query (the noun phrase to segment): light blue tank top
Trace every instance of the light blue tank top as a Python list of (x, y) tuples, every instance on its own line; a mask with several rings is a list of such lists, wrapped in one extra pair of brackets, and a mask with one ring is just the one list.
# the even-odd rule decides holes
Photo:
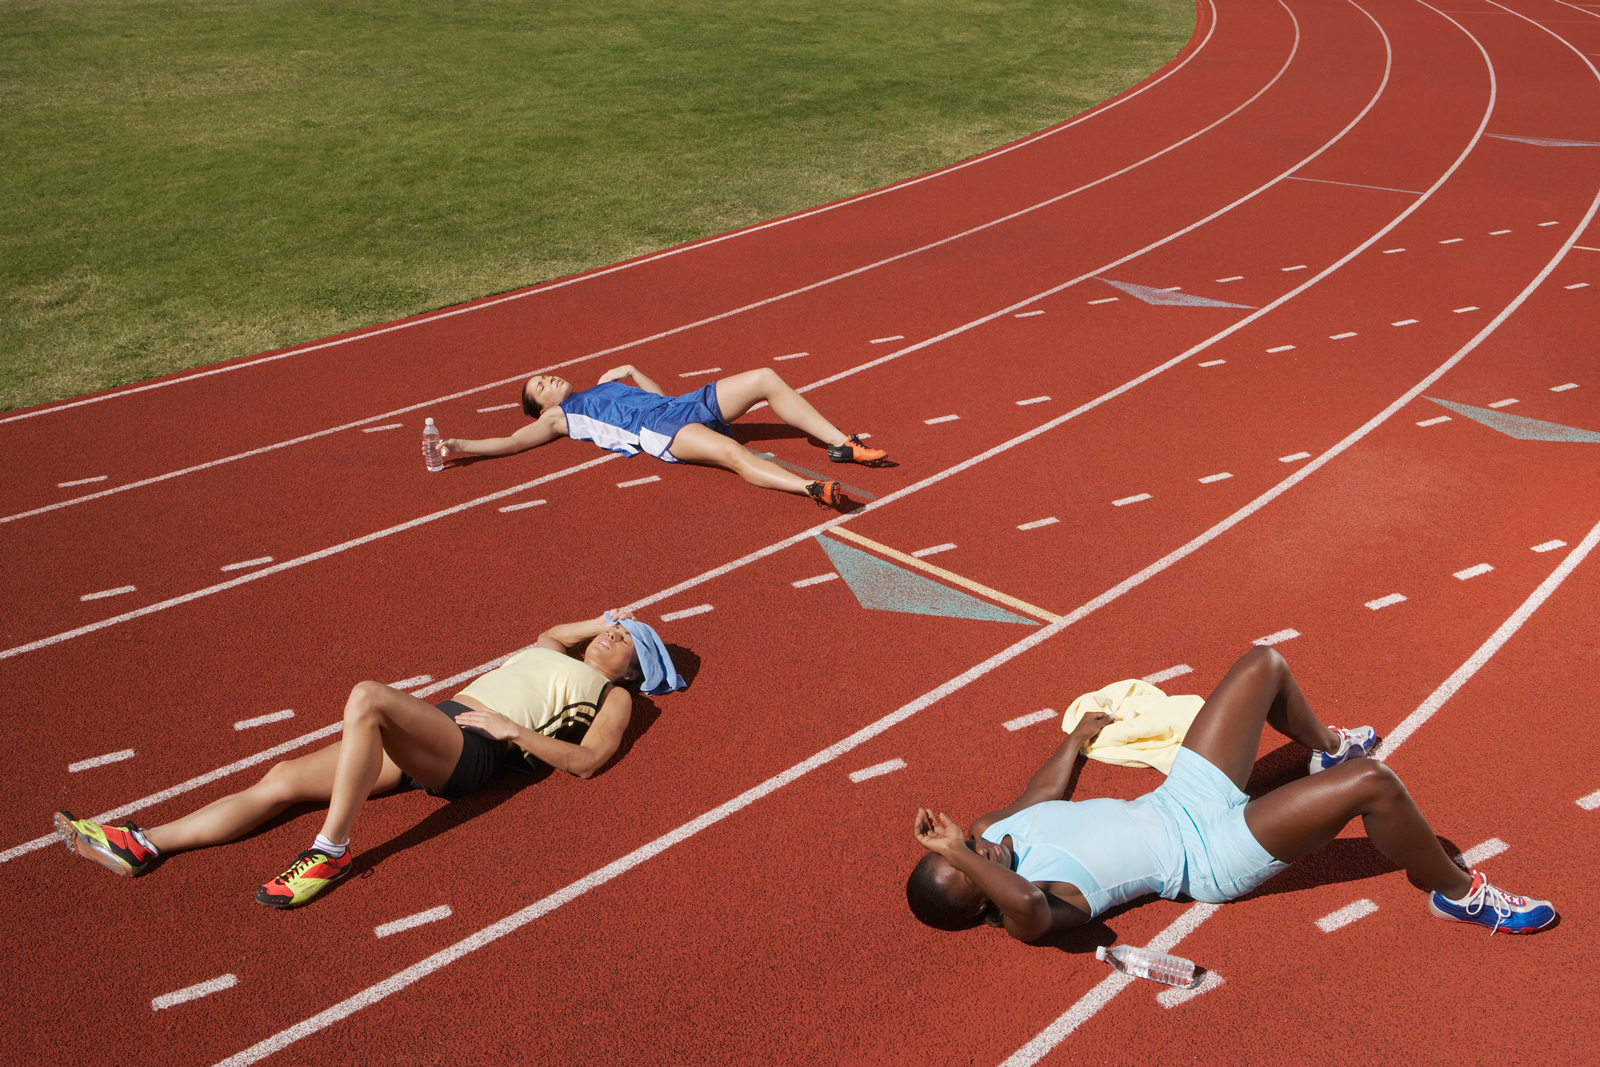
[(1066, 882), (1080, 889), (1095, 916), (1114, 906), (1152, 892), (1170, 899), (1178, 895), (1184, 879), (1185, 857), (1180, 830), (1172, 814), (1149, 794), (1132, 801), (1100, 798), (1078, 802), (1044, 801), (988, 826), (981, 837), (996, 844), (1009, 834), (1017, 861), (1017, 873), (1030, 882)]

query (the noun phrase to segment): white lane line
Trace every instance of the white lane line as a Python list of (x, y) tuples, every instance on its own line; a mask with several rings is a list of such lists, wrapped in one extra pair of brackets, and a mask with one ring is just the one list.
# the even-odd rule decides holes
[(450, 905), (443, 905), (394, 921), (374, 927), (374, 936), (381, 939), (403, 931), (450, 917), (453, 913)]
[(295, 712), (291, 709), (284, 710), (238, 721), (233, 724), (233, 728), (236, 732), (294, 718)]
[(1274, 354), (1286, 351), (1292, 350), (1297, 346), (1290, 344), (1270, 348), (1265, 351), (1269, 354)]
[(433, 681), (433, 676), (425, 674), (418, 676), (410, 677), (389, 684), (389, 688), (410, 691)]
[(1331, 933), (1378, 911), (1377, 905), (1368, 899), (1360, 899), (1315, 921), (1315, 925), (1325, 933)]
[(1502, 235), (1507, 234), (1513, 231), (1509, 229), (1501, 229), (1503, 230), (1490, 231), (1490, 235)]
[(1588, 287), (1590, 283), (1586, 282), (1582, 282), (1578, 283), (1566, 285), (1563, 288), (1567, 290), (1574, 290)]
[(852, 783), (858, 783), (865, 780), (891, 773), (900, 769), (904, 769), (907, 765), (903, 759), (897, 758), (850, 773), (848, 777)]
[(1335, 340), (1341, 340), (1357, 336), (1357, 333), (1353, 331), (1348, 331), (1334, 335), (1330, 335), (1330, 339)]
[(1198, 366), (1204, 368), (1225, 364), (1226, 360), (1218, 359), (1199, 363)]
[(1561, 392), (1571, 390), (1579, 387), (1577, 383), (1568, 383), (1554, 387), (1551, 387), (1550, 391), (1557, 392)]
[(233, 987), (238, 983), (237, 977), (231, 973), (166, 994), (153, 998), (151, 1003), (152, 1011), (159, 1011)]
[(1153, 685), (1157, 685), (1175, 678), (1191, 673), (1193, 669), (1187, 664), (1179, 664), (1145, 677), (1141, 680)]
[(1461, 238), (1454, 238), (1452, 239), (1447, 239), (1441, 240), (1437, 243), (1444, 244), (1460, 243), (1465, 240)]
[(773, 357), (773, 361), (786, 361), (805, 357), (809, 355), (809, 352), (799, 352), (781, 356)]
[(1518, 399), (1512, 398), (1507, 398), (1489, 404), (1488, 407), (1493, 408), (1500, 408), (1519, 403)]
[(1307, 265), (1303, 264), (1282, 268), (1280, 268), (1281, 272), (1292, 272), (1307, 269)]
[(70, 773), (75, 773), (105, 765), (130, 759), (136, 755), (135, 749), (127, 749), (69, 764), (66, 769)]
[(1027, 406), (1049, 401), (1052, 398), (1048, 396), (1039, 396), (1022, 400), (1015, 402), (1016, 406)]
[(1170, 292), (1181, 291), (1182, 287), (1180, 286), (1174, 286), (1170, 287), (1166, 287), (1158, 291), (1165, 291)]
[(1300, 452), (1280, 457), (1278, 461), (1284, 463), (1288, 463), (1310, 458), (1311, 454), (1307, 452)]
[(404, 423), (393, 423), (389, 424), (363, 428), (361, 432), (370, 434), (371, 433), (386, 431), (401, 428), (403, 428)]
[(1365, 603), (1365, 607), (1375, 611), (1387, 607), (1404, 602), (1408, 599), (1403, 595), (1399, 594), (1391, 594)]
[(1161, 1007), (1169, 1009), (1174, 1008), (1196, 997), (1225, 984), (1225, 980), (1215, 972), (1207, 971), (1200, 981), (1189, 987), (1175, 987), (1166, 989), (1158, 993), (1156, 998)]
[(1396, 327), (1409, 325), (1418, 323), (1420, 320), (1413, 318), (1394, 321), (1391, 325)]
[(238, 562), (221, 566), (219, 570), (223, 572), (228, 572), (260, 566), (273, 562), (273, 557), (267, 556), (245, 561)]
[(1551, 221), (1538, 224), (1536, 225), (1541, 228), (1558, 225), (1558, 221)]
[(1227, 283), (1240, 280), (1243, 280), (1244, 276), (1233, 276), (1225, 278), (1221, 278), (1215, 279), (1216, 283)]
[(1403, 247), (1394, 248), (1383, 250), (1382, 254), (1393, 254), (1402, 253), (1407, 250)]
[(660, 615), (661, 621), (670, 622), (710, 612), (714, 607), (710, 604), (702, 604), (697, 606), (673, 612)]
[(1229, 472), (1221, 472), (1219, 473), (1199, 478), (1198, 482), (1202, 484), (1209, 484), (1228, 479), (1234, 476)]
[(952, 414), (923, 420), (926, 425), (931, 425), (959, 420), (960, 416)]
[(1566, 542), (1559, 540), (1551, 540), (1532, 547), (1531, 550), (1537, 553), (1545, 553), (1566, 546)]
[(1299, 632), (1293, 629), (1285, 629), (1255, 640), (1253, 644), (1259, 646), (1273, 646), (1300, 636)]
[(1578, 799), (1575, 803), (1584, 810), (1592, 811), (1600, 808), (1600, 790)]
[(1054, 709), (1046, 708), (1007, 721), (1001, 724), (1005, 730), (1012, 732), (1057, 718), (1058, 714)]
[(661, 481), (660, 475), (652, 475), (647, 477), (616, 483), (618, 488), (626, 488)]
[(1494, 568), (1490, 564), (1483, 563), (1454, 573), (1454, 577), (1460, 580), (1467, 580), (1480, 575), (1491, 572)]
[(520, 403), (509, 403), (490, 406), (476, 409), (477, 413), (488, 413), (518, 408), (522, 407)]
[(875, 344), (881, 344), (904, 339), (904, 335), (894, 335), (875, 339), (873, 339), (868, 343)]
[(136, 591), (136, 586), (129, 585), (87, 594), (80, 596), (80, 601), (88, 601), (112, 597)]
[(1047, 517), (1047, 518), (1018, 525), (1018, 530), (1031, 530), (1047, 526), (1059, 522), (1059, 519), (1055, 517)]
[(1480, 310), (1479, 306), (1466, 306), (1452, 310), (1453, 312), (1458, 314)]
[(1419, 427), (1429, 427), (1451, 421), (1452, 416), (1436, 416), (1436, 417), (1420, 421), (1415, 424)]
[(840, 576), (834, 571), (824, 574), (792, 582), (791, 585), (796, 588), (802, 588), (834, 580)]
[(1107, 297), (1088, 301), (1087, 305), (1095, 305), (1118, 301), (1119, 297)]
[(1151, 499), (1151, 494), (1143, 493), (1112, 501), (1113, 506), (1121, 507), (1129, 504)]
[(681, 378), (685, 378), (715, 373), (721, 373), (722, 367), (714, 367), (705, 369), (687, 372), (683, 372), (678, 375)]
[(946, 543), (914, 551), (910, 554), (914, 557), (921, 558), (954, 549), (958, 547), (955, 543)]
[(1016, 313), (1013, 317), (1018, 318), (1033, 317), (1045, 314), (1045, 311), (1041, 310), (1034, 310), (1032, 311)]
[(496, 510), (501, 513), (508, 513), (545, 505), (549, 502), (544, 499), (535, 499), (537, 500), (503, 506)]
[(1469, 869), (1483, 862), (1508, 850), (1510, 846), (1499, 838), (1492, 838), (1462, 853), (1459, 858)]
[(94, 483), (107, 480), (109, 476), (102, 475), (75, 480), (57, 483), (57, 488), (65, 488)]

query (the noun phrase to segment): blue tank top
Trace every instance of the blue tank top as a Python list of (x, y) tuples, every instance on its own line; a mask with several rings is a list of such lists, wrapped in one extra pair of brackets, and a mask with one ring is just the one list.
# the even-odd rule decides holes
[(632, 456), (643, 450), (660, 459), (670, 444), (671, 436), (652, 431), (650, 417), (676, 398), (663, 397), (618, 381), (605, 383), (571, 395), (559, 405), (566, 419), (568, 436), (578, 440), (591, 440), (600, 447)]
[(1180, 829), (1170, 812), (1149, 794), (1132, 801), (1101, 798), (1078, 802), (1044, 801), (988, 826), (982, 839), (998, 844), (1009, 834), (1017, 861), (1016, 872), (1031, 882), (1066, 882), (1081, 890), (1094, 917), (1114, 906), (1153, 892), (1170, 899), (1179, 894), (1185, 871), (1185, 856)]

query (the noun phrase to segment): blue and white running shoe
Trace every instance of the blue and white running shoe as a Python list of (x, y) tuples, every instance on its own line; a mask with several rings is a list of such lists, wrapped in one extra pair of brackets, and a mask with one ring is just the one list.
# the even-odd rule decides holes
[(1335, 751), (1312, 750), (1309, 762), (1309, 773), (1314, 774), (1331, 768), (1347, 760), (1368, 755), (1375, 749), (1378, 739), (1376, 732), (1370, 725), (1352, 729), (1333, 728), (1333, 732), (1341, 737), (1341, 747)]
[(1513, 933), (1530, 933), (1545, 927), (1555, 920), (1557, 914), (1550, 902), (1527, 898), (1507, 893), (1489, 884), (1481, 872), (1474, 870), (1471, 888), (1465, 898), (1458, 902), (1449, 900), (1437, 891), (1430, 894), (1429, 909), (1433, 915), (1447, 919), (1489, 927), (1492, 935), (1501, 928)]

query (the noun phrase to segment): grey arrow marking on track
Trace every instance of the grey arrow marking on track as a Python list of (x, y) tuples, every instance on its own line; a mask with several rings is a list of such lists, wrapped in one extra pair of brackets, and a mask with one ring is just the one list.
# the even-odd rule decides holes
[(1238, 308), (1253, 309), (1253, 306), (1227, 302), (1171, 291), (1100, 278), (1100, 280), (1146, 303), (1154, 305), (1171, 305)]
[(1600, 142), (1547, 138), (1529, 137), (1495, 134), (1485, 134), (1489, 137), (1545, 147), (1600, 147)]
[(1481, 424), (1519, 440), (1525, 440), (1600, 443), (1600, 432), (1571, 427), (1518, 415), (1427, 397), (1433, 402), (1439, 404)]

